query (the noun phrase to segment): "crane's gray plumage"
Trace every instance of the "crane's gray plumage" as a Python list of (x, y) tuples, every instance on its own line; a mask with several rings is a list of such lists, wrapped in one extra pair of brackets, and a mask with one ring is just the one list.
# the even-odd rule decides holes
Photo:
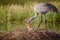
[(49, 10), (54, 12), (58, 13), (58, 10), (54, 5), (46, 3), (48, 4), (46, 4), (49, 8)]
[[(43, 13), (44, 15), (49, 12), (54, 12), (58, 13), (58, 12), (57, 8), (53, 5), (48, 3), (40, 3), (34, 6), (34, 8), (35, 16), (34, 16), (29, 19), (29, 23), (32, 24), (32, 20), (36, 18), (37, 17), (40, 12), (41, 14), (41, 18), (43, 17), (42, 16)], [(41, 25), (42, 19), (41, 20), (38, 26), (39, 29), (39, 27), (40, 23)], [(46, 18), (45, 16), (45, 20), (46, 22)]]

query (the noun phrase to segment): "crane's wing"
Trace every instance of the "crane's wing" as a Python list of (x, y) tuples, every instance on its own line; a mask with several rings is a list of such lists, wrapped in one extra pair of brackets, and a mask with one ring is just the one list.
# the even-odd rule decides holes
[(49, 10), (54, 12), (58, 13), (58, 9), (53, 5), (48, 3), (46, 5), (48, 6)]

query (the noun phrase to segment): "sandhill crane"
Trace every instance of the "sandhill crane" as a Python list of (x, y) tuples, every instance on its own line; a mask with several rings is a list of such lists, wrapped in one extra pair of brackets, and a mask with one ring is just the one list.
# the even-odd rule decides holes
[(45, 14), (49, 12), (56, 12), (58, 15), (58, 11), (57, 8), (53, 5), (49, 3), (38, 3), (40, 4), (36, 4), (34, 7), (34, 11), (35, 15), (28, 20), (28, 26), (29, 24), (28, 28), (31, 28), (28, 30), (32, 30), (33, 29), (32, 26), (32, 19), (33, 21), (36, 17), (37, 19), (38, 14), (42, 13), (41, 14), (41, 20), (39, 24), (37, 29), (38, 29), (42, 21), (42, 14), (44, 14), (45, 21), (46, 21), (46, 17)]

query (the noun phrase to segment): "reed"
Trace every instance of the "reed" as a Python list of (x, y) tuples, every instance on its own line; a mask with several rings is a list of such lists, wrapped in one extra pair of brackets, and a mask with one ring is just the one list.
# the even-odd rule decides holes
[[(5, 5), (3, 6), (3, 5), (0, 6), (0, 30), (3, 30), (3, 31), (10, 31), (10, 30), (15, 30), (15, 29), (23, 29), (23, 28), (26, 28), (27, 25), (27, 21), (30, 17), (34, 16), (34, 9), (33, 8), (35, 4), (38, 2), (32, 2), (33, 3), (25, 4), (23, 7), (22, 5), (18, 5), (18, 4), (11, 4), (11, 5), (8, 4), (8, 5)], [(49, 22), (51, 22), (50, 24), (51, 24), (49, 28), (57, 30), (56, 29), (60, 29), (60, 27), (59, 28), (57, 27), (59, 23), (57, 25), (55, 25), (57, 23), (53, 24), (54, 25), (54, 27), (51, 26), (52, 25), (52, 22), (56, 22), (60, 20), (60, 5), (59, 5), (60, 3), (59, 2), (48, 2), (54, 4), (58, 8), (59, 11), (59, 18), (56, 13), (48, 13), (46, 14), (47, 21), (49, 25)], [(33, 26), (36, 29), (40, 19), (40, 16), (38, 15), (38, 18), (35, 19), (35, 20), (33, 21), (33, 23), (32, 23)], [(41, 28), (44, 28), (45, 26), (44, 23), (41, 24), (42, 27)], [(44, 19), (44, 16), (43, 16), (43, 19)], [(43, 24), (43, 26), (42, 25)], [(53, 21), (52, 21), (53, 20)], [(60, 25), (59, 26), (60, 26)]]

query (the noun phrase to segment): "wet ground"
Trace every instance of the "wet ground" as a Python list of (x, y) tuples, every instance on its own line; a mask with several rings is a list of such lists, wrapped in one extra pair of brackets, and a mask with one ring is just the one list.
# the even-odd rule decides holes
[(4, 32), (0, 33), (0, 40), (60, 40), (60, 34), (55, 33), (55, 32), (48, 30), (41, 29), (37, 30), (28, 31), (27, 29), (23, 29), (21, 30), (16, 30), (8, 32)]

